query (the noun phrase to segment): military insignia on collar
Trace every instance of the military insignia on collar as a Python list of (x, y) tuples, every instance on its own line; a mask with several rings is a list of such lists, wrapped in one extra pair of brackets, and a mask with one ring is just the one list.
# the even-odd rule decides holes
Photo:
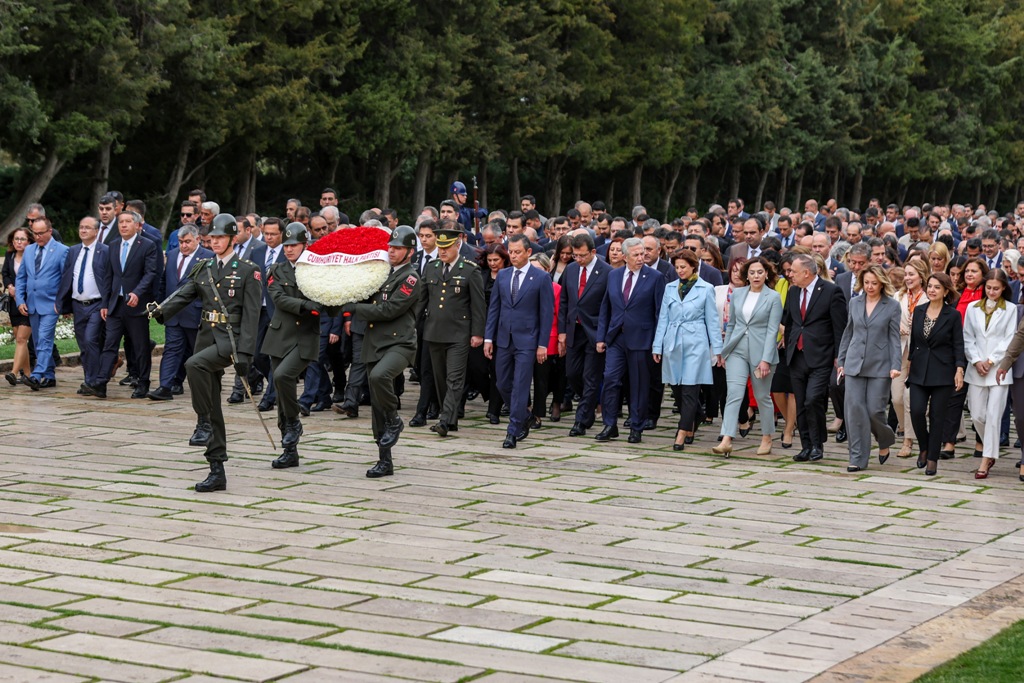
[(408, 285), (413, 286), (417, 283), (417, 278), (415, 275), (411, 275), (407, 278), (406, 282)]

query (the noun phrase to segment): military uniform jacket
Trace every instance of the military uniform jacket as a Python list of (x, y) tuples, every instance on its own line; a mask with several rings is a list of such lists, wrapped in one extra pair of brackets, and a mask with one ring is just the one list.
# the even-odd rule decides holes
[(370, 297), (368, 303), (356, 303), (353, 309), (356, 318), (367, 322), (362, 347), (362, 363), (377, 362), (392, 347), (401, 346), (415, 353), (416, 345), (416, 322), (423, 305), (423, 292), (420, 279), (412, 265), (407, 263), (394, 271), (377, 292)]
[(486, 303), (484, 299), (483, 282), (478, 265), (460, 257), (452, 264), (447, 280), (443, 276), (445, 264), (439, 259), (428, 264), (421, 280), (426, 290), (425, 321), (423, 331), (423, 339), (429, 342), (458, 343), (468, 343), (471, 336), (483, 337), (486, 318)]
[(262, 353), (281, 359), (297, 346), (301, 360), (314, 361), (318, 359), (320, 340), (320, 317), (302, 309), (303, 302), (310, 301), (299, 289), (296, 282), (294, 265), (286, 260), (272, 265), (267, 274), (267, 290), (275, 308), (261, 348)]
[[(263, 292), (260, 270), (256, 264), (233, 256), (221, 271), (216, 259), (205, 259), (195, 264), (189, 274), (189, 279), (160, 305), (164, 321), (170, 319), (196, 299), (202, 300), (203, 310), (195, 345), (196, 352), (215, 344), (221, 357), (230, 357), (232, 349), (227, 326), (230, 322), (239, 354), (250, 361), (255, 354)], [(222, 301), (229, 317), (226, 322), (222, 319)]]

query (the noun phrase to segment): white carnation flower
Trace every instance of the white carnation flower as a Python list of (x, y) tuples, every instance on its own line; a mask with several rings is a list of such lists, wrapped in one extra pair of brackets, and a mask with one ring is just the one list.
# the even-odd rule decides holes
[(386, 261), (368, 260), (361, 263), (346, 265), (314, 265), (300, 262), (296, 264), (296, 280), (301, 291), (312, 300), (325, 305), (335, 306), (362, 301), (381, 287), (390, 273), (390, 264)]

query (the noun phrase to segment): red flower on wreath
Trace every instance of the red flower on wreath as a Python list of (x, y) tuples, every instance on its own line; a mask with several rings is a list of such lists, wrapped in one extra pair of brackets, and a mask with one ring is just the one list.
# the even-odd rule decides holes
[(357, 255), (382, 250), (387, 252), (390, 236), (387, 231), (376, 227), (358, 227), (338, 230), (319, 239), (308, 247), (309, 251), (316, 254), (323, 255), (338, 253)]

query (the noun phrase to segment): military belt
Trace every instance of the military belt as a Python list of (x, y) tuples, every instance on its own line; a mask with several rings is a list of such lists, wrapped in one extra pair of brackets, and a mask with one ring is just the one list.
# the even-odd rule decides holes
[(201, 320), (208, 322), (225, 324), (229, 322), (233, 324), (238, 324), (241, 320), (241, 315), (236, 315), (228, 316), (221, 312), (213, 311), (203, 310), (201, 314)]

